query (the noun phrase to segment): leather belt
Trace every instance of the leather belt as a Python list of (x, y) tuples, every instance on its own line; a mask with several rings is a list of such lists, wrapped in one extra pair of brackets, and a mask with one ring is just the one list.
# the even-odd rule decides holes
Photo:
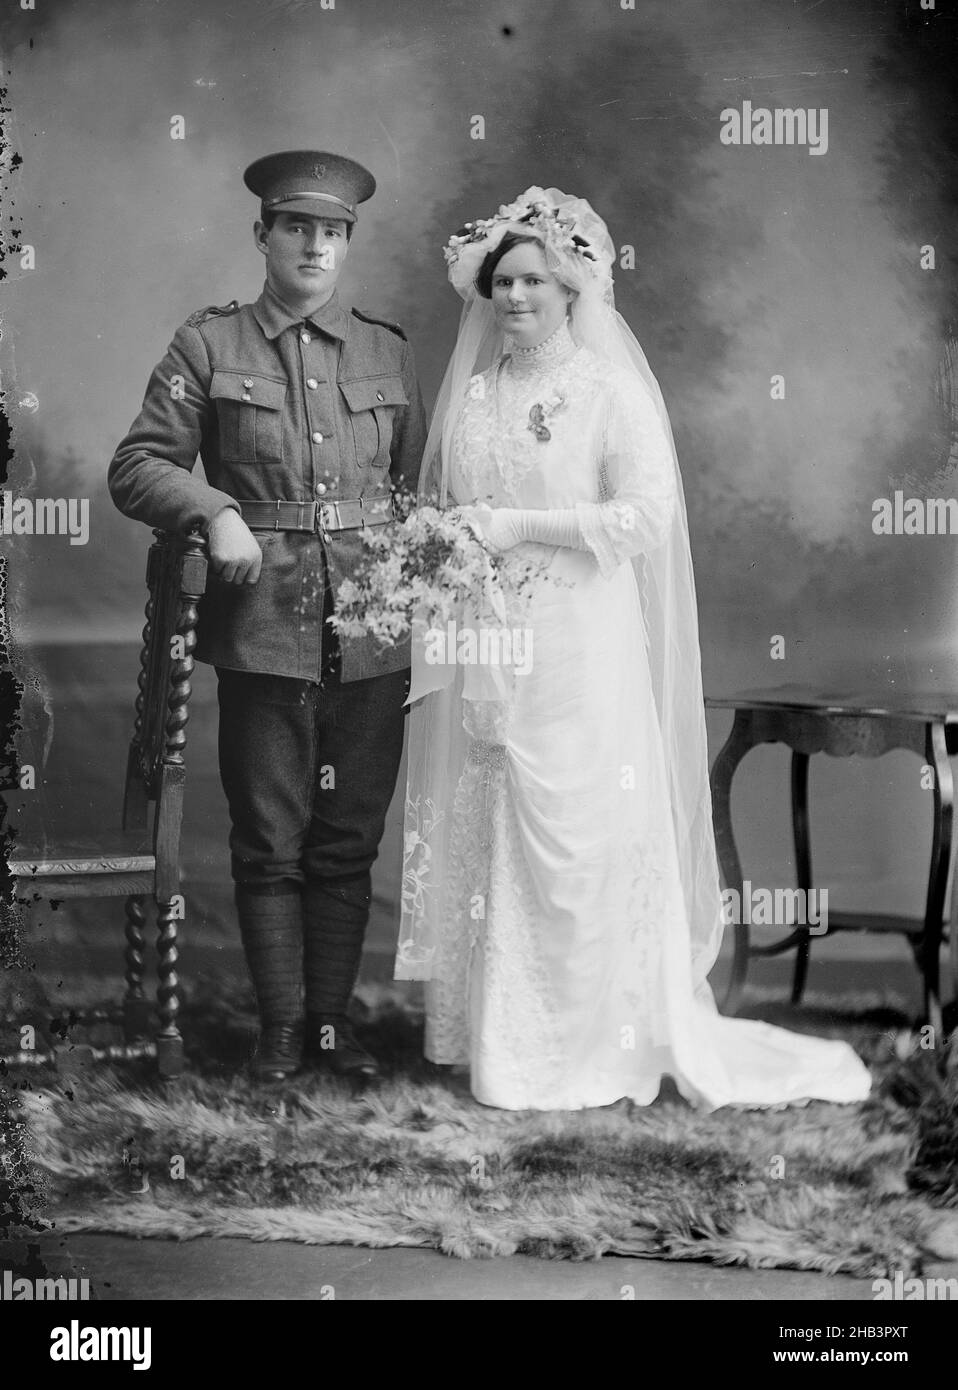
[(239, 501), (242, 518), (251, 529), (303, 532), (328, 532), (383, 525), (393, 518), (393, 500), (391, 495), (386, 497), (331, 500), (327, 502), (261, 501)]

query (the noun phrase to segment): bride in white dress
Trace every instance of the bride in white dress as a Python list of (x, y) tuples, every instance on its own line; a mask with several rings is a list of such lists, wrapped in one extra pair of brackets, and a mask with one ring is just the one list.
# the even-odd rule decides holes
[(450, 279), (465, 301), (462, 324), (430, 431), (420, 497), (459, 508), (506, 568), (537, 562), (539, 576), (496, 608), (500, 633), (524, 633), (530, 660), (510, 665), (430, 665), (422, 631), (414, 642), (402, 919), (396, 977), (426, 979), (426, 1056), (436, 1063), (469, 1064), (472, 1093), (483, 1103), (509, 1109), (569, 1109), (655, 1099), (665, 1074), (697, 1106), (768, 1105), (814, 1098), (851, 1103), (869, 1093), (869, 1073), (849, 1046), (719, 1015), (706, 980), (722, 938), (721, 898), (712, 832), (695, 600), (683, 495), (667, 413), (643, 353), (612, 304), (612, 240), (588, 202), (534, 187), (490, 219), (466, 227), (446, 248)]

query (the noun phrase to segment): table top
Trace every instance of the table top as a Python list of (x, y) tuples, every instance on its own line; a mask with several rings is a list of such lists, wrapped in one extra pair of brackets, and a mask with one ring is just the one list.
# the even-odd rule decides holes
[(783, 685), (761, 689), (752, 689), (720, 696), (706, 696), (705, 703), (708, 708), (793, 710), (799, 712), (878, 718), (893, 718), (925, 723), (933, 721), (942, 723), (948, 727), (958, 727), (958, 693), (927, 692), (904, 690), (900, 692), (869, 690), (859, 688), (833, 689), (811, 686)]

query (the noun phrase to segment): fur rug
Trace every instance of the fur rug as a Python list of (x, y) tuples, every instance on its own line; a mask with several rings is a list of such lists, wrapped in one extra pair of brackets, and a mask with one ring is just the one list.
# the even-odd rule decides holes
[(623, 1255), (847, 1273), (867, 1278), (919, 1274), (931, 1261), (958, 1258), (958, 1048), (924, 1052), (894, 1012), (856, 1008), (839, 1030), (833, 1010), (758, 1011), (774, 1022), (849, 1037), (873, 1068), (876, 1090), (865, 1104), (848, 1108), (816, 1102), (798, 1110), (693, 1112), (670, 1087), (649, 1108), (626, 1103), (574, 1113), (501, 1112), (477, 1105), (464, 1078), (432, 1070), (420, 1060), (421, 1018), (386, 991), (357, 1017), (360, 1036), (389, 1066), (377, 1088), (357, 1093), (343, 1083), (306, 1074), (274, 1094), (252, 1086), (240, 1064), (248, 1053), (252, 1019), (245, 1003), (199, 993), (184, 1012), (184, 1031), (191, 1044), (190, 1072), (175, 1086), (162, 1087), (142, 1068), (103, 1068), (68, 1083), (24, 1087), (19, 1104), (30, 1134), (29, 1149), (45, 1189), (47, 1215), (61, 1234), (83, 1231), (188, 1239), (204, 1235), (380, 1247), (425, 1245), (461, 1258), (513, 1254), (576, 1259)]

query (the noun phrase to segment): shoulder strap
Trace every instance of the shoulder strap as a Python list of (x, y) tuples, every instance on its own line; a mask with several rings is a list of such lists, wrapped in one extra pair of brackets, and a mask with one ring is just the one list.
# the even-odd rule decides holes
[(210, 305), (195, 311), (185, 321), (187, 326), (197, 326), (214, 316), (224, 316), (232, 314), (238, 311), (240, 307), (239, 301), (234, 299), (224, 306)]
[(351, 313), (362, 321), (384, 327), (396, 334), (405, 341), (406, 339), (406, 334), (400, 325), (396, 323), (371, 314), (356, 307), (352, 307)]

